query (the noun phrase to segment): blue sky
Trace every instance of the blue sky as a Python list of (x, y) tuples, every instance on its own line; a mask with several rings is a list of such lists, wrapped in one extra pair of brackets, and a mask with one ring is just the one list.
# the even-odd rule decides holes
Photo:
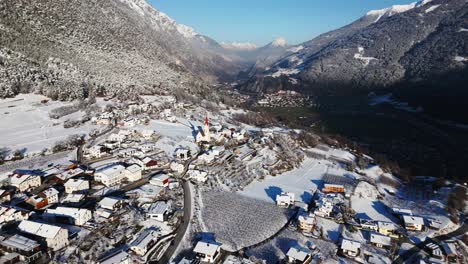
[(320, 34), (347, 24), (362, 16), (369, 10), (385, 8), (395, 4), (407, 4), (414, 1), (408, 0), (148, 0), (155, 8), (167, 14), (178, 22), (192, 27), (198, 32), (221, 42), (249, 42), (259, 45), (267, 44), (277, 37), (283, 37), (291, 44), (296, 44), (311, 39)]

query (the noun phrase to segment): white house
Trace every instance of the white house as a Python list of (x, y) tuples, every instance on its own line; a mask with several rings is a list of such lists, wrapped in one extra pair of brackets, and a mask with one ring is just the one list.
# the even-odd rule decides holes
[(288, 207), (292, 205), (294, 205), (295, 199), (295, 194), (290, 192), (282, 192), (282, 193), (276, 196), (276, 202), (278, 206), (284, 206)]
[(150, 170), (158, 168), (158, 161), (148, 157), (145, 157), (142, 161), (142, 166), (144, 170)]
[(298, 228), (304, 232), (309, 233), (313, 232), (314, 228), (316, 224), (316, 220), (314, 215), (312, 214), (300, 214), (298, 218)]
[(312, 256), (310, 252), (300, 248), (295, 247), (291, 247), (288, 251), (286, 255), (289, 263), (297, 263), (306, 264), (311, 262), (312, 258)]
[(170, 165), (170, 169), (175, 172), (180, 173), (182, 173), (183, 172), (185, 168), (183, 164), (176, 162), (172, 162)]
[(121, 184), (122, 180), (126, 177), (127, 172), (124, 166), (120, 165), (112, 165), (107, 167), (106, 167), (96, 171), (95, 175), (94, 176), (96, 181), (101, 182), (106, 186), (113, 186)]
[(208, 177), (208, 173), (203, 171), (197, 170), (190, 170), (186, 173), (189, 175), (189, 178), (201, 183), (203, 183), (207, 181)]
[(87, 154), (86, 157), (89, 158), (100, 158), (108, 155), (108, 154), (105, 147), (101, 145), (95, 145), (87, 150)]
[(90, 210), (78, 208), (64, 207), (58, 207), (55, 209), (47, 209), (45, 212), (45, 216), (48, 217), (65, 217), (70, 219), (73, 225), (82, 226), (86, 224), (92, 217), (92, 213)]
[(48, 189), (39, 194), (41, 196), (47, 199), (48, 200), (48, 204), (55, 204), (59, 202), (59, 191), (57, 191), (54, 187), (53, 189), (52, 187)]
[(138, 150), (134, 148), (127, 148), (119, 150), (118, 155), (118, 156), (123, 157), (130, 157), (134, 155), (138, 152)]
[(386, 247), (390, 247), (391, 245), (391, 238), (387, 236), (386, 236), (373, 233), (370, 236), (370, 243), (377, 247), (381, 247), (379, 248)]
[(169, 184), (169, 179), (170, 179), (169, 175), (168, 175), (164, 173), (158, 173), (157, 175), (153, 176), (150, 180), (150, 184), (157, 186), (163, 187), (167, 187)]
[(362, 219), (359, 220), (361, 227), (362, 228), (367, 230), (378, 231), (378, 222), (374, 220)]
[(118, 142), (120, 143), (126, 140), (127, 136), (128, 135), (123, 134), (119, 134), (116, 133), (112, 134), (111, 134), (108, 138), (109, 141), (114, 142)]
[(126, 168), (126, 174), (125, 179), (126, 177), (128, 181), (133, 182), (142, 179), (142, 168), (139, 166), (135, 164), (132, 165)]
[(113, 211), (117, 210), (121, 208), (123, 204), (123, 201), (119, 199), (108, 197), (106, 197), (99, 202), (99, 207), (109, 210)]
[(385, 222), (379, 221), (378, 224), (378, 230), (377, 230), (379, 233), (384, 235), (393, 237), (398, 238), (399, 236), (397, 232), (398, 231), (398, 227), (393, 223), (389, 222)]
[(212, 242), (205, 242), (201, 241), (196, 244), (194, 251), (196, 254), (197, 258), (201, 260), (203, 262), (210, 263), (214, 263), (216, 262), (220, 259), (221, 255), (221, 244)]
[(18, 259), (26, 263), (35, 263), (42, 255), (40, 244), (33, 240), (16, 234), (2, 241), (0, 237), (0, 244), (1, 248), (6, 249), (7, 252), (15, 252), (20, 254)]
[(27, 220), (23, 220), (19, 225), (18, 228), (20, 231), (42, 238), (47, 246), (48, 247), (55, 251), (67, 246), (69, 244), (68, 235), (68, 230), (57, 226), (39, 223)]
[(421, 217), (407, 215), (403, 215), (403, 219), (405, 226), (406, 230), (413, 231), (422, 231), (422, 230), (424, 226), (424, 219)]
[(19, 221), (28, 219), (30, 214), (29, 212), (22, 210), (16, 209), (16, 208), (3, 205), (0, 205), (0, 225), (6, 223)]
[(175, 156), (179, 159), (183, 160), (187, 160), (191, 157), (191, 153), (190, 149), (184, 148), (177, 148), (175, 151)]
[(154, 203), (153, 203), (148, 210), (147, 217), (151, 219), (154, 219), (158, 221), (163, 222), (167, 221), (168, 217), (171, 212), (172, 208), (172, 203), (169, 201), (158, 201)]
[(26, 174), (22, 175), (16, 174), (10, 177), (10, 184), (15, 187), (16, 187), (19, 192), (23, 192), (28, 191), (33, 188), (38, 187), (41, 185), (41, 180), (40, 176), (30, 175)]
[(139, 145), (137, 148), (143, 152), (147, 153), (150, 152), (154, 151), (158, 148), (157, 147), (155, 144), (149, 143), (146, 143)]
[(70, 179), (64, 184), (65, 190), (65, 192), (69, 194), (72, 193), (78, 192), (80, 193), (85, 192), (89, 190), (89, 182), (85, 180), (81, 179)]
[(140, 256), (144, 256), (148, 251), (157, 241), (159, 237), (159, 233), (153, 230), (145, 229), (138, 236), (135, 240), (130, 243), (130, 249)]
[(361, 247), (360, 243), (351, 240), (345, 239), (344, 238), (341, 244), (341, 249), (343, 253), (344, 254), (350, 257), (357, 257), (360, 253), (360, 247)]

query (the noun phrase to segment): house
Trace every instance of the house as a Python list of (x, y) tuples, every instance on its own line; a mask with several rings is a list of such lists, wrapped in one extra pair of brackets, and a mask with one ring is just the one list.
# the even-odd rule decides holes
[(131, 264), (132, 262), (130, 257), (128, 253), (122, 250), (118, 251), (116, 251), (98, 260), (98, 263), (101, 264)]
[(0, 203), (8, 202), (12, 199), (11, 198), (10, 192), (2, 189), (0, 189)]
[(194, 252), (199, 260), (206, 263), (214, 263), (218, 261), (220, 259), (221, 255), (221, 245), (220, 243), (199, 241), (196, 245), (194, 249)]
[(77, 205), (81, 204), (84, 200), (85, 196), (84, 194), (68, 194), (62, 201), (61, 203), (64, 204)]
[(446, 257), (446, 260), (450, 263), (458, 263), (458, 257), (457, 250), (454, 243), (441, 242), (441, 245), (444, 253)]
[(206, 164), (213, 162), (215, 158), (215, 155), (211, 152), (207, 152), (209, 153), (205, 153), (199, 156), (198, 159), (199, 160)]
[(96, 145), (88, 149), (86, 154), (85, 157), (89, 159), (90, 158), (100, 158), (109, 155), (109, 153), (110, 149), (104, 146), (100, 145)]
[(33, 188), (38, 187), (41, 185), (41, 180), (40, 176), (24, 174), (25, 175), (14, 174), (16, 175), (11, 176), (10, 179), (10, 185), (16, 187), (17, 191), (22, 192), (28, 191)]
[(126, 168), (126, 175), (125, 177), (128, 181), (133, 182), (142, 179), (142, 168), (139, 166), (135, 164), (132, 165)]
[(179, 173), (183, 173), (185, 169), (185, 166), (183, 164), (176, 162), (172, 162), (170, 165), (170, 169), (174, 172)]
[(373, 231), (377, 231), (379, 230), (378, 221), (365, 219), (359, 219), (359, 222), (362, 229), (370, 230)]
[(74, 193), (84, 193), (88, 191), (90, 186), (88, 181), (81, 179), (70, 179), (64, 184), (65, 190), (65, 192), (69, 194)]
[(48, 201), (47, 198), (38, 195), (34, 195), (30, 197), (25, 201), (25, 202), (31, 205), (37, 210), (45, 207), (48, 205)]
[(206, 142), (210, 142), (211, 140), (211, 135), (209, 127), (209, 122), (208, 115), (206, 115), (206, 116), (203, 129), (201, 129), (197, 132), (196, 137), (196, 143), (200, 144), (201, 143)]
[(0, 256), (0, 263), (5, 264), (15, 264), (20, 262), (20, 255), (17, 253), (7, 253), (4, 255)]
[(122, 149), (118, 151), (118, 156), (121, 157), (130, 157), (134, 155), (138, 152), (138, 150), (134, 148), (124, 148), (126, 149)]
[(398, 227), (394, 224), (390, 222), (385, 222), (379, 221), (378, 224), (378, 232), (381, 234), (392, 237), (399, 238), (398, 229)]
[(371, 233), (370, 236), (370, 243), (375, 246), (380, 248), (387, 247), (391, 247), (391, 238), (387, 236)]
[(115, 164), (113, 165), (104, 167), (104, 168), (97, 170), (94, 176), (96, 181), (103, 183), (106, 187), (112, 186), (119, 185), (126, 176), (127, 171), (126, 171), (125, 167), (119, 164)]
[(130, 249), (138, 255), (140, 256), (144, 256), (148, 251), (157, 241), (159, 237), (159, 233), (154, 230), (148, 229), (144, 229), (138, 236), (135, 240), (130, 243)]
[(35, 262), (35, 260), (39, 259), (42, 255), (40, 244), (33, 240), (20, 235), (16, 234), (0, 242), (0, 246), (4, 251), (14, 253), (19, 253), (19, 259), (24, 262), (31, 263)]
[(411, 231), (422, 231), (423, 227), (424, 227), (424, 219), (421, 217), (407, 215), (403, 215), (403, 219), (406, 230)]
[(47, 247), (55, 251), (61, 249), (69, 244), (68, 235), (68, 230), (57, 226), (46, 224), (39, 223), (27, 220), (24, 220), (19, 224), (18, 228), (21, 232), (27, 233), (39, 238)]
[(438, 245), (434, 243), (430, 243), (426, 245), (427, 252), (428, 251), (432, 257), (442, 260), (445, 258), (444, 253), (439, 245)]
[(186, 173), (189, 175), (189, 178), (201, 183), (205, 183), (207, 181), (208, 177), (208, 173), (203, 171), (197, 170), (190, 170)]
[(170, 178), (167, 174), (163, 173), (158, 173), (149, 180), (150, 184), (157, 186), (164, 187), (168, 187)]
[(178, 148), (175, 150), (175, 154), (176, 158), (183, 160), (187, 160), (191, 157), (191, 153), (190, 149), (184, 148)]
[(413, 215), (412, 211), (409, 209), (393, 208), (392, 209), (392, 210), (395, 215), (402, 216), (406, 215), (411, 216)]
[(148, 210), (147, 217), (151, 219), (154, 219), (158, 221), (163, 222), (167, 221), (168, 217), (172, 210), (172, 203), (169, 201), (158, 201), (154, 203), (153, 203)]
[(78, 208), (64, 207), (58, 207), (55, 209), (47, 209), (44, 214), (45, 217), (50, 218), (48, 217), (57, 218), (67, 218), (68, 221), (72, 224), (78, 226), (82, 226), (86, 224), (92, 218), (92, 214), (90, 210)]
[(323, 193), (345, 193), (346, 191), (344, 186), (343, 185), (333, 184), (324, 184), (324, 188), (322, 190)]
[(147, 153), (150, 152), (155, 151), (157, 148), (155, 144), (149, 143), (145, 143), (143, 144), (138, 146), (137, 148), (143, 152)]
[(63, 181), (67, 181), (66, 180), (71, 178), (80, 176), (84, 174), (85, 172), (83, 169), (79, 168), (74, 168), (63, 172), (55, 176), (59, 179)]
[(124, 134), (119, 133), (119, 134), (114, 133), (112, 134), (108, 137), (108, 140), (111, 142), (116, 142), (121, 143), (126, 140), (127, 136), (128, 135)]
[(158, 167), (158, 161), (148, 157), (145, 157), (142, 161), (142, 165), (144, 170), (148, 170), (157, 169)]
[(316, 221), (315, 216), (312, 214), (301, 214), (298, 218), (298, 226), (301, 231), (308, 233), (312, 233), (315, 227)]
[(57, 204), (59, 201), (59, 191), (58, 191), (54, 188), (52, 187), (48, 189), (40, 193), (39, 192), (39, 197), (40, 196), (47, 199), (49, 205), (50, 204)]
[(357, 257), (360, 253), (360, 243), (351, 240), (345, 239), (343, 239), (341, 245), (340, 249), (341, 249), (344, 255), (351, 257)]
[(288, 263), (297, 263), (304, 264), (311, 263), (312, 259), (312, 256), (310, 251), (302, 249), (302, 248), (295, 247), (291, 247), (286, 254)]
[(288, 207), (292, 205), (294, 205), (295, 198), (295, 194), (293, 193), (287, 192), (282, 192), (282, 193), (276, 196), (276, 202), (278, 206), (283, 206)]
[(0, 205), (0, 224), (2, 224), (12, 222), (21, 221), (29, 218), (30, 213), (29, 212), (12, 207), (4, 205)]
[(99, 207), (112, 211), (115, 211), (121, 209), (123, 205), (123, 201), (119, 199), (107, 197), (104, 197), (99, 203)]

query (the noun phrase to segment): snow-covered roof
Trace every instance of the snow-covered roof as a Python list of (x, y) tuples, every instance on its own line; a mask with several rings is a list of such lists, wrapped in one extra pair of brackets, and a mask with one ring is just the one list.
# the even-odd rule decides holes
[(107, 166), (103, 168), (96, 171), (96, 173), (105, 174), (103, 175), (111, 176), (122, 173), (125, 169), (125, 167), (119, 164), (117, 165)]
[(409, 216), (413, 215), (412, 211), (409, 209), (396, 208), (392, 208), (392, 210), (395, 214), (402, 215), (411, 215)]
[(58, 207), (55, 209), (48, 209), (44, 212), (47, 214), (55, 215), (60, 216), (68, 216), (77, 219), (82, 218), (80, 217), (84, 215), (90, 210), (78, 208), (64, 207)]
[(155, 214), (155, 215), (159, 214), (163, 214), (170, 209), (171, 205), (171, 202), (159, 201), (157, 201), (151, 205), (148, 211), (149, 214)]
[(197, 243), (194, 249), (194, 252), (206, 255), (210, 255), (213, 256), (217, 251), (220, 248), (221, 244), (219, 243), (209, 242), (205, 242), (201, 241)]
[(391, 238), (386, 236), (375, 234), (371, 234), (370, 238), (370, 242), (373, 243), (380, 244), (386, 246), (390, 246), (391, 244)]
[(28, 179), (30, 177), (37, 177), (39, 176), (34, 176), (26, 174), (22, 175), (17, 175), (17, 174), (10, 177), (10, 183), (13, 185), (18, 185), (22, 183)]
[(139, 166), (135, 164), (132, 165), (126, 168), (127, 170), (128, 171), (132, 173), (135, 173), (142, 170), (143, 169)]
[(356, 252), (357, 251), (360, 249), (360, 243), (350, 240), (347, 239), (343, 239), (341, 246), (342, 249), (345, 250)]
[(158, 234), (154, 230), (150, 230), (146, 229), (147, 230), (142, 231), (134, 241), (132, 241), (130, 245), (131, 247), (146, 248), (147, 245), (153, 240), (158, 238)]
[(24, 251), (31, 251), (40, 246), (37, 242), (31, 239), (16, 234), (16, 235), (13, 236), (0, 242), (0, 245), (10, 248), (15, 248)]
[(102, 207), (109, 208), (113, 208), (116, 204), (120, 202), (121, 200), (114, 198), (106, 197), (100, 201), (99, 204)]
[(83, 183), (87, 181), (80, 179), (71, 179), (67, 181), (64, 185), (66, 187), (77, 187), (81, 185)]
[(406, 225), (407, 224), (420, 225), (424, 225), (424, 219), (421, 217), (405, 215), (404, 214), (403, 219)]
[(304, 223), (312, 225), (315, 224), (315, 217), (314, 217), (311, 215), (301, 215), (298, 217), (298, 221)]
[(79, 202), (85, 198), (85, 195), (83, 194), (68, 194), (62, 201), (62, 203), (69, 202), (73, 203), (74, 202)]
[(114, 252), (114, 253), (107, 256), (99, 260), (99, 263), (104, 264), (114, 264), (121, 263), (125, 260), (129, 258), (129, 254), (122, 250), (120, 251)]
[(306, 251), (302, 249), (294, 247), (293, 247), (291, 248), (290, 248), (286, 255), (289, 257), (303, 262), (304, 261), (309, 257), (309, 252)]
[(58, 195), (59, 194), (59, 190), (58, 192), (54, 187), (53, 189), (52, 187), (42, 192), (45, 196), (49, 198), (50, 197), (54, 195)]
[(394, 230), (398, 229), (397, 228), (395, 224), (390, 222), (385, 222), (379, 221), (378, 224), (379, 229)]
[(27, 220), (24, 220), (19, 224), (18, 229), (26, 233), (28, 233), (39, 236), (45, 238), (54, 238), (62, 228), (53, 225), (45, 224), (40, 223)]

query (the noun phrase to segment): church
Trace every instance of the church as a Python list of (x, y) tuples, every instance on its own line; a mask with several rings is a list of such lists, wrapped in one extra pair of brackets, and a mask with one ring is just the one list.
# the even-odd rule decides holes
[(209, 122), (208, 115), (207, 113), (205, 120), (204, 126), (202, 130), (200, 129), (197, 134), (196, 137), (196, 143), (210, 142), (211, 140), (211, 136), (209, 128)]

